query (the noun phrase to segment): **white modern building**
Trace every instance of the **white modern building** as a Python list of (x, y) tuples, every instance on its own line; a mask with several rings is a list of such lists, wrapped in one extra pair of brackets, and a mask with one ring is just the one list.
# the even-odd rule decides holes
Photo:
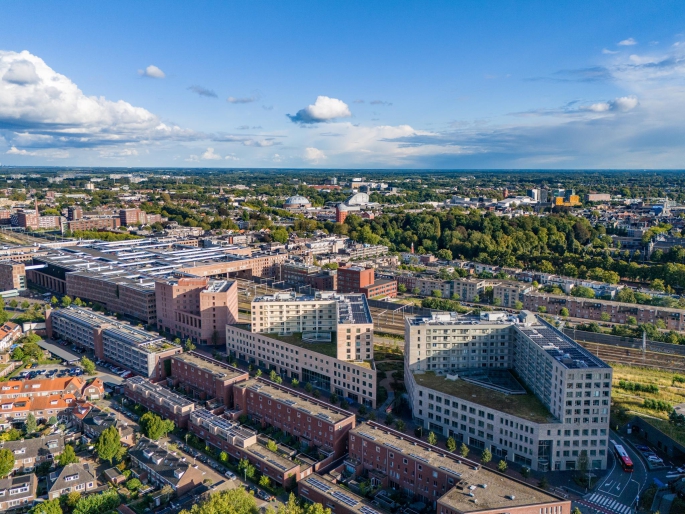
[(405, 322), (405, 381), (411, 398), (414, 418), (428, 430), (448, 436), (476, 448), (489, 448), (495, 456), (539, 470), (605, 469), (607, 464), (612, 369), (561, 332), (530, 312), (522, 311), (518, 318), (502, 313), (489, 313), (482, 318), (446, 314), (423, 318), (407, 318)]

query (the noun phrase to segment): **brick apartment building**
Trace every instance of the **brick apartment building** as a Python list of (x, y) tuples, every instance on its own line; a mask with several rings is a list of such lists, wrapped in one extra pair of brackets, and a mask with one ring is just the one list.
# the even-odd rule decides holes
[(371, 298), (379, 296), (390, 297), (397, 297), (397, 282), (393, 279), (376, 279), (373, 268), (364, 268), (357, 266), (347, 266), (338, 268), (338, 292), (345, 293), (355, 293), (364, 294), (367, 298)]
[(125, 394), (128, 399), (140, 404), (166, 419), (172, 420), (176, 425), (182, 428), (187, 428), (189, 418), (195, 407), (194, 403), (162, 386), (154, 384), (142, 377), (132, 377), (124, 382)]
[(81, 219), (83, 216), (83, 211), (81, 207), (77, 206), (70, 206), (67, 210), (67, 220), (69, 221), (73, 221)]
[(444, 450), (377, 423), (371, 422), (361, 424), (349, 433), (349, 455), (343, 464), (348, 472), (368, 477), (372, 485), (403, 492), (414, 499), (430, 505), (441, 514), (484, 513), (503, 513), (540, 514), (540, 512), (570, 514), (571, 502), (479, 465), (475, 462), (448, 453)]
[(71, 306), (67, 308), (55, 310), (46, 309), (46, 331), (49, 339), (61, 338), (93, 351), (96, 357), (117, 365), (122, 366), (140, 375), (158, 380), (165, 376), (163, 361), (182, 351), (180, 346), (170, 343), (158, 334), (144, 331), (110, 317), (105, 316), (86, 309)]
[(93, 218), (80, 218), (73, 220), (66, 221), (67, 229), (73, 231), (100, 230), (113, 230), (117, 229), (121, 226), (120, 217), (95, 217)]
[(143, 224), (150, 224), (163, 221), (161, 215), (157, 214), (149, 214), (137, 208), (131, 209), (122, 209), (119, 211), (120, 223), (123, 226)]
[(42, 216), (36, 211), (20, 211), (16, 213), (16, 226), (31, 230), (48, 229), (61, 228), (61, 216)]
[(535, 289), (531, 284), (515, 281), (504, 281), (493, 284), (493, 300), (499, 300), (499, 305), (503, 307), (514, 308), (516, 303), (519, 302), (523, 303), (525, 294)]
[(6, 291), (14, 289), (22, 291), (26, 289), (26, 275), (25, 264), (11, 260), (2, 260), (0, 263), (0, 291)]
[(196, 352), (177, 354), (171, 358), (171, 376), (166, 379), (173, 387), (182, 386), (190, 394), (202, 400), (219, 399), (226, 407), (231, 407), (233, 403), (233, 388), (235, 383), (249, 379), (249, 373)]
[(302, 263), (289, 262), (282, 264), (281, 271), (281, 280), (296, 287), (303, 286), (308, 286), (321, 291), (335, 291), (337, 288), (337, 272), (334, 270), (325, 270), (317, 266)]
[(242, 459), (246, 459), (273, 482), (278, 486), (287, 485), (293, 481), (299, 480), (303, 474), (310, 474), (315, 463), (310, 461), (300, 454), (298, 463), (277, 452), (273, 452), (258, 442), (261, 437), (253, 430), (242, 426), (221, 416), (215, 415), (204, 409), (198, 409), (192, 413), (189, 425), (189, 430), (202, 439), (208, 445), (226, 452), (231, 460), (236, 462)]
[(265, 427), (273, 426), (296, 438), (301, 442), (318, 447), (336, 458), (343, 455), (347, 448), (347, 434), (356, 424), (355, 415), (292, 389), (259, 378), (236, 384), (234, 388), (234, 416), (245, 414)]
[(680, 309), (645, 305), (624, 303), (605, 300), (581, 298), (577, 297), (533, 292), (524, 296), (524, 308), (533, 311), (538, 311), (542, 306), (548, 314), (559, 314), (562, 308), (568, 308), (569, 316), (579, 318), (596, 321), (602, 321), (602, 315), (606, 313), (609, 317), (608, 321), (615, 323), (626, 324), (629, 317), (633, 316), (638, 324), (655, 323), (660, 320), (664, 322), (666, 329), (680, 331), (685, 330), (685, 310)]
[(184, 340), (190, 337), (196, 344), (226, 345), (225, 325), (238, 323), (238, 282), (230, 280), (212, 280), (203, 277), (194, 278), (184, 277), (155, 282), (157, 325), (160, 331), (170, 333)]

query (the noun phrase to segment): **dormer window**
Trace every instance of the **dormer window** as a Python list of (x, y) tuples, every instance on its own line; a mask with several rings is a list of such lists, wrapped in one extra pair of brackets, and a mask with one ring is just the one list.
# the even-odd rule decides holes
[(67, 476), (64, 478), (65, 482), (68, 482), (78, 480), (79, 476), (78, 474), (73, 474), (75, 475), (71, 475)]

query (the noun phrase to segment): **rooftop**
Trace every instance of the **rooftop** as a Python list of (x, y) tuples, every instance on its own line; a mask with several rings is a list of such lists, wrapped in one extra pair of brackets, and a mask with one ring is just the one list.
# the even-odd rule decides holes
[[(337, 358), (337, 342), (310, 342), (302, 340), (302, 333), (298, 332), (294, 332), (288, 335), (283, 335), (276, 333), (263, 334), (269, 337), (308, 350), (330, 357)], [(335, 341), (335, 335), (332, 334), (333, 341)]]
[(339, 504), (347, 510), (351, 510), (361, 514), (381, 514), (372, 503), (347, 489), (343, 488), (320, 475), (312, 475), (302, 480), (301, 485), (318, 490), (318, 492), (323, 493), (327, 496), (328, 501)]
[[(420, 461), (437, 470), (441, 470), (454, 476), (455, 486), (439, 499), (440, 502), (452, 507), (455, 511), (468, 512), (495, 509), (504, 511), (517, 507), (547, 502), (555, 502), (561, 500), (546, 492), (485, 468), (474, 462), (453, 455), (444, 450), (376, 423), (361, 423), (349, 433), (385, 446), (410, 458)], [(472, 500), (477, 498), (477, 503)]]
[(338, 324), (346, 324), (350, 323), (359, 324), (371, 324), (373, 322), (366, 298), (363, 294), (340, 294), (332, 292), (318, 292), (314, 295), (298, 295), (294, 293), (279, 293), (271, 295), (256, 297), (252, 300), (252, 303), (268, 302), (293, 302), (297, 303), (330, 301), (334, 301), (338, 302)]
[(314, 398), (289, 388), (272, 383), (264, 379), (252, 379), (247, 381), (236, 384), (235, 387), (240, 388), (246, 388), (259, 394), (273, 399), (287, 406), (306, 414), (331, 423), (337, 423), (354, 416), (354, 414), (348, 411), (334, 407), (329, 404), (319, 401)]
[(459, 379), (455, 380), (449, 380), (443, 376), (439, 376), (432, 372), (427, 372), (420, 374), (413, 374), (413, 378), (417, 385), (433, 389), (439, 392), (479, 404), (524, 419), (537, 423), (553, 423), (557, 421), (539, 399), (532, 394), (506, 394)]
[(183, 408), (194, 405), (195, 403), (161, 386), (151, 383), (150, 381), (139, 376), (135, 376), (126, 380), (124, 385), (134, 389), (146, 393), (151, 397), (167, 406)]
[(246, 451), (250, 453), (263, 462), (278, 469), (282, 472), (285, 472), (299, 466), (294, 462), (276, 453), (271, 451), (257, 443), (247, 447)]
[(195, 352), (187, 352), (173, 356), (174, 359), (200, 368), (207, 372), (213, 373), (214, 377), (223, 380), (233, 379), (246, 374), (246, 372), (242, 370)]

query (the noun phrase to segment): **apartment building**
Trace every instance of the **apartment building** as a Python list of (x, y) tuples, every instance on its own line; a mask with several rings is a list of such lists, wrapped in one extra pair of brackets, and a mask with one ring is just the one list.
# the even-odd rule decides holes
[(11, 218), (13, 226), (17, 226), (23, 228), (33, 230), (38, 230), (57, 229), (61, 227), (61, 216), (42, 216), (36, 211), (19, 211)]
[(66, 221), (66, 228), (71, 231), (103, 230), (116, 230), (121, 226), (120, 217), (93, 217), (83, 218), (81, 217), (76, 219)]
[(626, 324), (629, 317), (634, 317), (638, 324), (663, 322), (666, 329), (680, 331), (685, 330), (685, 310), (681, 309), (637, 304), (630, 304), (605, 300), (581, 298), (578, 297), (532, 292), (524, 296), (524, 307), (532, 311), (539, 311), (542, 307), (548, 314), (559, 314), (562, 308), (568, 308), (569, 316), (579, 318), (596, 321), (602, 321), (602, 315), (609, 315), (608, 321), (621, 324)]
[(0, 291), (16, 290), (21, 291), (26, 289), (26, 272), (24, 263), (10, 260), (2, 260), (0, 263)]
[(9, 350), (12, 344), (22, 336), (22, 327), (19, 325), (8, 321), (0, 325), (0, 351), (5, 351)]
[(4, 441), (0, 442), (0, 449), (8, 449), (14, 454), (14, 466), (13, 470), (23, 473), (30, 473), (34, 471), (37, 466), (44, 462), (53, 462), (64, 450), (65, 445), (64, 436), (60, 434), (50, 435), (50, 436), (31, 439), (25, 439), (14, 441)]
[(195, 404), (191, 401), (159, 385), (153, 383), (142, 377), (132, 377), (124, 382), (126, 397), (131, 400), (142, 405), (152, 411), (166, 419), (172, 420), (176, 425), (182, 428), (186, 428), (191, 414), (195, 408)]
[(343, 293), (362, 293), (361, 289), (374, 283), (374, 268), (365, 268), (358, 266), (344, 266), (338, 268), (338, 292)]
[(191, 462), (181, 455), (166, 448), (159, 443), (142, 436), (139, 441), (128, 453), (133, 466), (132, 474), (144, 483), (149, 483), (162, 488), (168, 484), (179, 498), (203, 483), (203, 472), (193, 466)]
[(444, 450), (377, 423), (371, 422), (361, 424), (350, 432), (349, 445), (349, 455), (343, 464), (349, 472), (368, 477), (372, 485), (402, 492), (415, 500), (432, 506), (437, 512), (455, 514), (479, 512), (490, 513), (519, 512), (529, 514), (538, 514), (542, 512), (570, 514), (571, 502), (484, 467), (472, 461), (448, 453)]
[(73, 221), (81, 219), (83, 216), (83, 211), (81, 207), (79, 206), (70, 206), (67, 210), (67, 220), (69, 221)]
[(0, 480), (0, 511), (7, 512), (16, 509), (27, 509), (33, 502), (36, 498), (37, 491), (38, 479), (35, 474), (27, 474), (29, 475), (9, 476)]
[(341, 456), (347, 451), (347, 434), (356, 424), (354, 413), (337, 408), (326, 402), (322, 402), (312, 397), (290, 388), (259, 378), (236, 384), (234, 393), (235, 397), (234, 417), (245, 414), (265, 427), (273, 426), (294, 437), (308, 446), (315, 446), (336, 458)]
[(201, 400), (219, 399), (226, 407), (231, 407), (234, 402), (233, 388), (236, 383), (249, 379), (249, 373), (199, 353), (195, 352), (177, 354), (171, 358), (171, 376), (167, 378), (168, 383), (174, 387), (181, 386), (186, 392)]
[(337, 271), (333, 270), (324, 270), (320, 267), (303, 263), (293, 262), (287, 262), (282, 264), (281, 269), (281, 280), (296, 287), (308, 286), (321, 291), (335, 291), (337, 288)]
[(493, 300), (498, 306), (509, 308), (515, 308), (517, 302), (524, 303), (524, 295), (536, 289), (531, 284), (515, 281), (503, 281), (493, 284)]
[(144, 331), (110, 317), (99, 314), (87, 309), (70, 306), (62, 309), (46, 311), (46, 330), (49, 338), (60, 338), (94, 351), (96, 357), (124, 367), (140, 375), (158, 380), (164, 377), (163, 361), (182, 351), (181, 347), (167, 341), (157, 333)]
[(471, 278), (461, 278), (452, 281), (452, 295), (457, 294), (461, 300), (469, 302), (475, 301), (475, 297), (482, 297), (484, 291), (488, 281)]
[(451, 315), (435, 315), (430, 318), (407, 318), (405, 322), (405, 378), (416, 421), (431, 431), (445, 435), (479, 449), (489, 448), (494, 455), (541, 471), (578, 469), (580, 459), (586, 458), (593, 469), (605, 469), (607, 464), (609, 417), (612, 369), (552, 326), (527, 311), (522, 311), (518, 318), (502, 316), (495, 320)]
[(238, 323), (238, 282), (231, 280), (211, 280), (205, 277), (183, 277), (156, 281), (155, 286), (157, 325), (159, 331), (175, 335), (183, 340), (190, 338), (195, 344), (204, 344), (225, 345), (225, 325)]
[(332, 482), (323, 476), (319, 475), (311, 475), (298, 482), (298, 496), (309, 503), (320, 503), (325, 509), (329, 509), (336, 514), (381, 514), (372, 502)]
[(257, 442), (259, 438), (255, 431), (242, 426), (223, 417), (215, 415), (204, 409), (198, 409), (192, 413), (189, 425), (190, 431), (202, 439), (209, 445), (226, 452), (234, 462), (245, 458), (256, 467), (258, 471), (279, 486), (289, 485), (289, 482), (298, 480), (304, 475), (312, 472), (311, 465), (307, 465), (307, 460), (304, 456), (297, 462), (288, 458), (278, 452), (273, 452)]
[(163, 221), (161, 215), (157, 214), (149, 214), (137, 208), (132, 208), (128, 209), (121, 209), (119, 212), (120, 224), (123, 226), (145, 224), (150, 224)]
[(97, 488), (97, 482), (95, 474), (95, 470), (91, 468), (89, 464), (71, 463), (48, 474), (48, 497), (50, 500), (59, 498), (72, 492), (76, 492), (83, 495)]

